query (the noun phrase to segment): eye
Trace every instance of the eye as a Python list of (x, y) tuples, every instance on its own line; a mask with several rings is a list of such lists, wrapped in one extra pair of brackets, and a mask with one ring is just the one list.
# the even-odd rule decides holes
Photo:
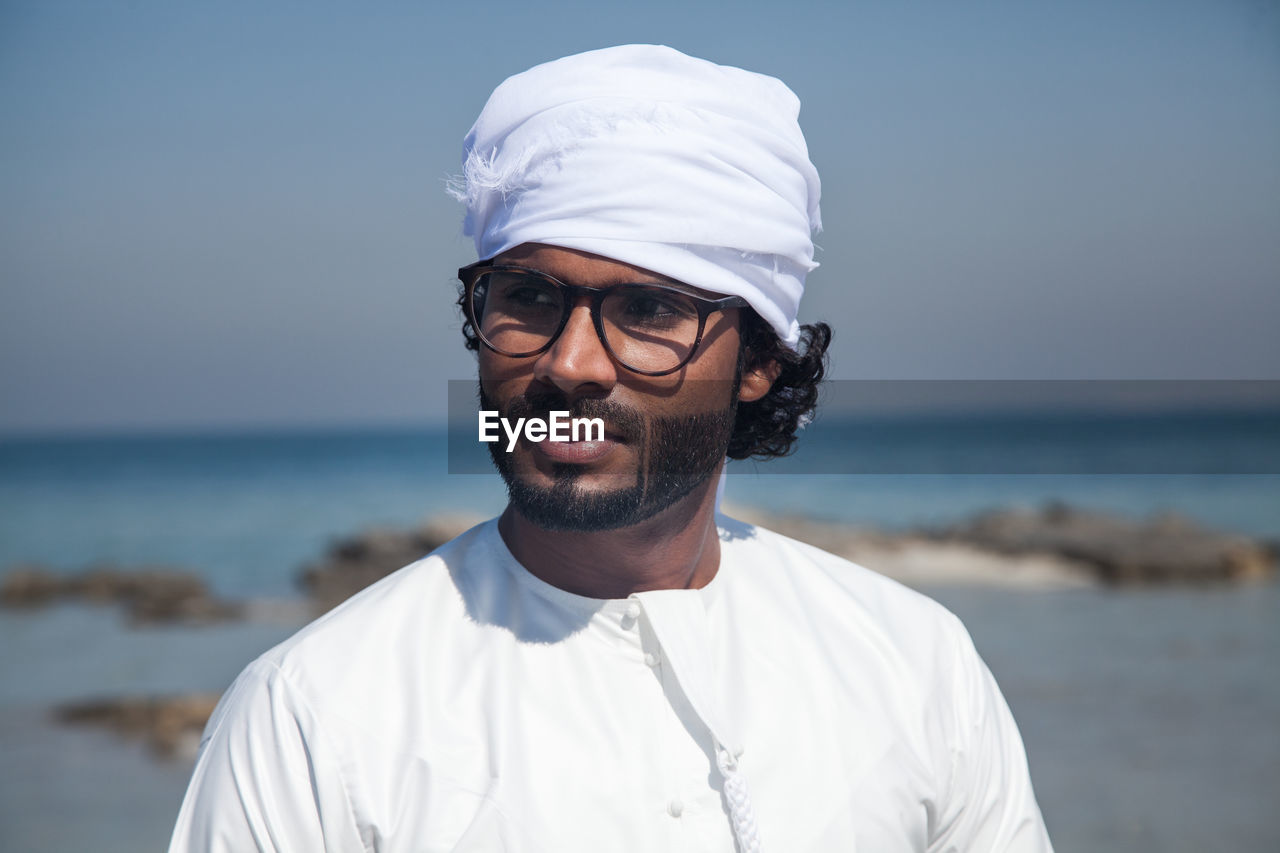
[(633, 318), (652, 318), (674, 314), (669, 305), (662, 300), (652, 296), (642, 295), (628, 300), (626, 307), (626, 313)]
[(622, 295), (622, 314), (629, 322), (659, 324), (680, 322), (691, 317), (696, 317), (697, 313), (691, 302), (677, 294), (659, 290), (639, 289)]
[(500, 273), (494, 275), (490, 287), (489, 298), (491, 305), (508, 310), (524, 310), (559, 309), (560, 301), (558, 290), (554, 285), (536, 277), (517, 273)]
[(503, 296), (505, 301), (525, 307), (532, 307), (538, 305), (550, 305), (555, 304), (554, 296), (544, 287), (525, 285), (518, 285), (505, 290)]

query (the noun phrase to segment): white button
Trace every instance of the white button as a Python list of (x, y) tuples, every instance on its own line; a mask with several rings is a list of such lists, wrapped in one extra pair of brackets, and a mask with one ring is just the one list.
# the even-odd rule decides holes
[(633, 602), (627, 606), (625, 613), (626, 618), (633, 621), (639, 618), (641, 611), (640, 604)]
[(678, 797), (671, 800), (668, 805), (668, 813), (675, 818), (679, 818), (683, 812), (683, 803)]
[(652, 653), (645, 653), (644, 658), (644, 663), (650, 667), (655, 667), (658, 665), (659, 661), (658, 657)]

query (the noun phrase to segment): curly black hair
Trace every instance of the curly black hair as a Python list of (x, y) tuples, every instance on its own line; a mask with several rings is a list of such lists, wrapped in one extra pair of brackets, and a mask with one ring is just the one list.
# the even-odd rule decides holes
[(796, 351), (786, 347), (771, 326), (751, 308), (741, 310), (739, 373), (773, 362), (779, 366), (779, 372), (769, 391), (757, 401), (738, 403), (734, 431), (726, 454), (732, 459), (767, 459), (785, 456), (793, 452), (799, 428), (811, 419), (818, 401), (818, 387), (828, 368), (828, 350), (833, 332), (826, 323), (805, 324), (800, 327), (800, 338)]
[[(805, 324), (800, 327), (800, 338), (796, 351), (786, 347), (771, 326), (752, 308), (742, 308), (740, 314), (740, 330), (739, 373), (773, 362), (779, 366), (779, 372), (769, 392), (757, 401), (738, 403), (734, 429), (726, 454), (732, 459), (756, 458), (763, 460), (785, 456), (793, 452), (799, 428), (811, 418), (818, 402), (818, 387), (828, 368), (828, 350), (833, 332), (826, 323)], [(480, 342), (465, 309), (466, 296), (460, 287), (457, 305), (463, 317), (462, 332), (467, 350), (478, 351)]]

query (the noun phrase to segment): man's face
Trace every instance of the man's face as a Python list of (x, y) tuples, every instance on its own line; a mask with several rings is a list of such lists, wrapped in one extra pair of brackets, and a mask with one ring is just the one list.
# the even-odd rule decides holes
[[(605, 439), (598, 442), (531, 442), (523, 438), (509, 454), (504, 441), (488, 445), (516, 510), (540, 528), (584, 531), (612, 529), (636, 524), (671, 506), (716, 473), (731, 437), (737, 402), (759, 398), (768, 390), (769, 380), (755, 372), (739, 376), (738, 310), (711, 312), (697, 351), (685, 367), (665, 377), (639, 375), (616, 363), (598, 338), (586, 298), (575, 303), (565, 328), (549, 350), (535, 357), (511, 358), (481, 347), (479, 353), (481, 408), (498, 411), (513, 423), (519, 417), (547, 418), (549, 411), (568, 411), (572, 417), (600, 417), (605, 423)], [(588, 253), (537, 244), (526, 244), (499, 255), (495, 260), (540, 271), (566, 283), (599, 288), (621, 283), (674, 284), (670, 279), (639, 268)]]

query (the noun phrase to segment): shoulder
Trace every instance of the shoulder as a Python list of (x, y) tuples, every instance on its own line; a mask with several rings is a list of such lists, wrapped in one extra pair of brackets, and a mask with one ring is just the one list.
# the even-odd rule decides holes
[(485, 522), (467, 531), (421, 559), (376, 582), (262, 655), (250, 670), (332, 713), (342, 715), (346, 704), (352, 714), (363, 713), (374, 695), (388, 702), (397, 702), (396, 691), (409, 688), (405, 673), (430, 669), (430, 658), (450, 648), (477, 626), (467, 613), (484, 588), (503, 584), (504, 569), (489, 557), (492, 522)]
[(775, 592), (789, 589), (798, 597), (828, 601), (837, 608), (851, 608), (868, 618), (886, 624), (902, 622), (936, 624), (940, 630), (954, 630), (960, 621), (944, 607), (929, 597), (866, 567), (811, 545), (762, 527), (719, 516), (723, 565), (740, 578)]
[(775, 614), (814, 633), (825, 644), (834, 640), (873, 648), (929, 676), (940, 670), (941, 660), (958, 648), (971, 647), (967, 631), (956, 616), (934, 600), (864, 566), (767, 529), (720, 516), (722, 569), (731, 572), (728, 585), (739, 597), (753, 598), (764, 612)]

